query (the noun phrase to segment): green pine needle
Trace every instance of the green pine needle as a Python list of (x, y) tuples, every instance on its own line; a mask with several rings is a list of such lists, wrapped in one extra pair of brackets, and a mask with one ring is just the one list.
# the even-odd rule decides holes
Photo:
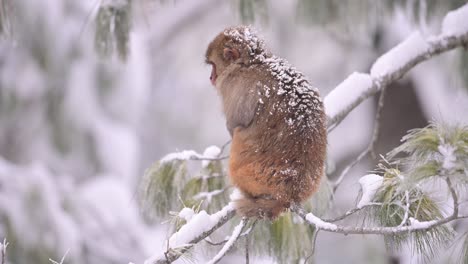
[(185, 161), (174, 160), (176, 161), (167, 162), (163, 163), (157, 162), (154, 164), (146, 171), (141, 184), (142, 206), (145, 212), (151, 216), (164, 217), (168, 216), (168, 212), (177, 208), (182, 208), (178, 198), (181, 191), (181, 182), (187, 177), (187, 173)]

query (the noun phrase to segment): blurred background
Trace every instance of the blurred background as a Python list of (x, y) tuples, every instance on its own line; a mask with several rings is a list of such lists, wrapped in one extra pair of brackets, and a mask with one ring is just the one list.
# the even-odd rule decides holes
[[(142, 216), (138, 204), (137, 185), (145, 169), (167, 153), (188, 149), (201, 152), (210, 145), (222, 145), (229, 140), (219, 99), (209, 80), (210, 68), (204, 64), (205, 48), (212, 38), (227, 26), (250, 23), (259, 30), (272, 50), (302, 71), (324, 96), (354, 71), (367, 72), (378, 56), (397, 44), (417, 29), (427, 37), (439, 33), (442, 19), (447, 12), (464, 4), (464, 0), (351, 1), (325, 0), (266, 1), (244, 0), (223, 1), (211, 0), (187, 1), (163, 0), (0, 0), (0, 238), (8, 238), (7, 263), (50, 263), (49, 258), (59, 260), (68, 252), (64, 263), (138, 263), (162, 248), (167, 232), (161, 224), (165, 220), (149, 221)], [(468, 118), (468, 52), (455, 49), (418, 66), (387, 91), (377, 152), (383, 155), (399, 144), (401, 137), (411, 128), (423, 127), (431, 120), (466, 123)], [(393, 263), (412, 263), (417, 260), (407, 251), (388, 257), (379, 237), (347, 237), (337, 234), (320, 234), (315, 257), (317, 263)], [(376, 102), (375, 98), (363, 102), (329, 137), (329, 159), (338, 172), (366, 147), (371, 138)], [(374, 160), (365, 160), (351, 172), (337, 193), (329, 215), (339, 213), (354, 207), (359, 186), (357, 179), (374, 168)], [(270, 263), (268, 256), (256, 256), (256, 262)], [(235, 253), (223, 263), (239, 263)]]

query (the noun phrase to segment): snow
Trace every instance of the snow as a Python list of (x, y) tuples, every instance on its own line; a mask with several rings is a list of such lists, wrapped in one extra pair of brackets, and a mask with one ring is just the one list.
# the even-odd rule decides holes
[(193, 209), (185, 207), (179, 212), (178, 217), (179, 217), (183, 219), (188, 222), (192, 218), (195, 213)]
[(140, 143), (134, 130), (122, 123), (106, 118), (102, 118), (99, 122), (95, 122), (95, 126), (93, 129), (97, 147), (97, 155), (101, 163), (101, 167), (108, 173), (120, 176), (131, 185), (134, 182), (135, 176), (138, 173), (141, 148)]
[(243, 198), (244, 198), (244, 196), (241, 191), (237, 188), (234, 188), (234, 189), (230, 195), (230, 200), (233, 201), (239, 200)]
[(411, 224), (411, 228), (416, 229), (426, 229), (430, 227), (436, 223), (437, 222), (436, 220), (426, 221), (421, 222), (416, 219), (412, 217), (409, 218)]
[(229, 204), (218, 212), (210, 216), (205, 210), (201, 211), (193, 216), (189, 222), (183, 226), (174, 234), (170, 237), (169, 242), (169, 246), (173, 248), (177, 247), (181, 244), (189, 244), (191, 240), (195, 239), (199, 235), (209, 230), (218, 223), (220, 219), (226, 215), (229, 211), (234, 209), (233, 204)]
[(206, 263), (209, 264), (213, 264), (219, 261), (227, 252), (233, 245), (240, 235), (241, 232), (246, 223), (247, 222), (241, 221), (234, 229), (232, 233), (232, 234), (228, 240), (224, 245), (221, 250), (217, 253), (213, 259)]
[(443, 144), (438, 146), (438, 150), (440, 154), (441, 154), (443, 159), (442, 162), (442, 166), (445, 170), (449, 171), (453, 169), (455, 167), (456, 163), (456, 158), (455, 154), (456, 148), (448, 144)]
[[(221, 150), (219, 147), (215, 146), (209, 146), (204, 150), (203, 155), (206, 158), (216, 158), (220, 155), (221, 151)], [(202, 167), (206, 167), (211, 162), (208, 160), (203, 160), (202, 163)]]
[(427, 51), (429, 48), (428, 42), (424, 39), (420, 32), (413, 32), (410, 36), (386, 53), (379, 57), (373, 65), (370, 72), (371, 72), (372, 77), (377, 78), (397, 71), (414, 59)]
[(191, 150), (184, 150), (180, 152), (172, 153), (168, 154), (161, 159), (160, 158), (160, 163), (162, 164), (174, 161), (175, 160), (182, 160), (199, 159), (204, 157), (195, 151)]
[(459, 36), (468, 33), (468, 4), (466, 4), (461, 7), (455, 10), (449, 12), (444, 18), (442, 24), (442, 34), (446, 36)]
[(52, 248), (58, 252), (64, 252), (70, 248), (73, 248), (75, 254), (80, 255), (80, 251), (82, 240), (79, 229), (70, 214), (63, 209), (63, 201), (61, 187), (54, 179), (50, 171), (40, 162), (36, 162), (24, 168), (12, 164), (0, 158), (0, 184), (3, 188), (0, 189), (0, 210), (9, 222), (14, 223), (11, 227), (16, 238), (20, 237), (23, 240), (16, 246), (30, 247), (34, 247), (34, 245), (41, 244), (43, 248)]
[(382, 185), (383, 181), (383, 177), (375, 174), (369, 174), (364, 176), (359, 179), (359, 183), (361, 186), (362, 192), (362, 196), (360, 200), (357, 205), (357, 208), (361, 208), (367, 205), (372, 202), (376, 193)]
[(209, 146), (211, 147), (206, 148), (203, 154), (204, 155), (200, 154), (193, 150), (184, 150), (180, 152), (171, 153), (167, 155), (160, 159), (161, 164), (167, 163), (176, 160), (202, 160), (202, 167), (206, 167), (210, 161), (210, 159), (217, 158), (221, 151), (218, 147), (214, 146)]
[(117, 8), (121, 8), (127, 5), (128, 5), (128, 0), (101, 0), (100, 6), (111, 7)]
[(316, 226), (316, 228), (321, 229), (335, 231), (333, 230), (337, 230), (337, 226), (334, 224), (326, 222), (312, 214), (313, 213), (309, 213), (307, 214), (306, 215), (306, 220), (310, 223)]
[(349, 102), (355, 101), (358, 98), (364, 93), (372, 87), (373, 82), (371, 76), (367, 74), (355, 72), (349, 76), (326, 96), (324, 100), (325, 111), (330, 118), (333, 118), (342, 112), (346, 110), (347, 107), (349, 107)]
[[(224, 217), (230, 212), (234, 210), (234, 205), (231, 202), (219, 211), (211, 215), (210, 215), (204, 210), (198, 213), (193, 215), (190, 220), (175, 233), (170, 237), (168, 243), (163, 250), (166, 251), (166, 246), (172, 248), (178, 248), (178, 247), (190, 245), (190, 242), (205, 232), (211, 229)], [(164, 253), (159, 252), (146, 260), (144, 264), (151, 264), (155, 262), (159, 259), (164, 258)]]
[(213, 196), (214, 196), (218, 195), (224, 192), (224, 189), (220, 189), (209, 192), (200, 192), (192, 198), (199, 200), (205, 199), (208, 204), (211, 202)]

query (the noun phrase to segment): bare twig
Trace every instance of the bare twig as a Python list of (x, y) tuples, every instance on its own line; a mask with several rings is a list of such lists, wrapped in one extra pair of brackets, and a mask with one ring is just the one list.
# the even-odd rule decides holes
[[(213, 246), (217, 246), (225, 244), (228, 240), (229, 242), (230, 237), (227, 237), (229, 238), (223, 240), (219, 242), (213, 242), (208, 239), (208, 238), (204, 241)], [(240, 235), (239, 237), (244, 237), (244, 236), (248, 237), (248, 236), (253, 229), (256, 222), (256, 220), (253, 225)]]
[(229, 158), (229, 156), (212, 157), (198, 157), (194, 156), (190, 158), (190, 160), (201, 161), (205, 160), (206, 161), (220, 161), (225, 160)]
[(246, 236), (245, 250), (246, 264), (249, 264), (250, 261), (249, 256), (249, 236)]
[(420, 222), (416, 225), (399, 226), (391, 227), (353, 227), (333, 224), (322, 220), (310, 213), (306, 213), (301, 207), (297, 205), (292, 205), (291, 210), (300, 216), (304, 220), (309, 224), (313, 225), (317, 228), (321, 230), (329, 232), (345, 234), (345, 235), (352, 234), (365, 234), (388, 235), (393, 235), (431, 229), (461, 218), (457, 216), (458, 209), (454, 210), (453, 214), (445, 218), (424, 222)]
[(249, 220), (247, 219), (249, 218), (244, 217), (239, 224), (234, 229), (232, 234), (229, 239), (215, 257), (208, 262), (208, 264), (215, 264), (219, 262), (227, 253), (234, 245), (235, 243), (239, 238), (241, 234), (242, 230), (247, 224)]
[(217, 156), (220, 157), (229, 144), (233, 141), (231, 140), (228, 141), (224, 144), (221, 146), (219, 155)]
[(1, 264), (6, 264), (6, 251), (9, 243), (8, 243), (6, 239), (4, 239), (2, 244), (0, 244), (1, 246), (1, 250), (0, 248), (1, 254)]
[(213, 196), (216, 196), (222, 194), (227, 190), (233, 186), (227, 186), (223, 188), (209, 192), (201, 192), (193, 196), (193, 199), (198, 200), (206, 199), (207, 203), (210, 203), (212, 199)]
[(446, 181), (450, 192), (453, 200), (453, 210), (454, 210), (453, 214), (455, 217), (459, 217), (458, 216), (459, 207), (458, 196), (452, 183), (449, 177), (446, 177)]
[(304, 261), (304, 263), (308, 263), (310, 259), (314, 256), (315, 252), (316, 243), (318, 234), (320, 230), (319, 229), (315, 229), (313, 234), (312, 237), (312, 245), (311, 252)]
[(340, 175), (337, 179), (333, 184), (333, 192), (336, 192), (337, 189), (344, 179), (344, 178), (351, 169), (357, 164), (365, 157), (369, 154), (369, 152), (370, 148), (368, 147), (355, 159), (347, 166), (344, 168)]
[[(324, 219), (325, 222), (335, 223), (334, 222), (340, 221), (358, 212), (364, 208), (364, 207), (361, 208), (355, 208), (348, 211), (344, 214), (338, 217), (330, 219)], [(368, 206), (370, 205), (365, 205)]]
[(402, 221), (399, 226), (400, 227), (405, 225), (408, 220), (410, 208), (409, 192), (405, 191), (405, 213)]
[(380, 130), (380, 122), (383, 109), (384, 106), (386, 87), (383, 87), (380, 94), (377, 107), (374, 125), (373, 134), (371, 142), (369, 146), (371, 155), (373, 159), (374, 159), (378, 158), (375, 152), (375, 146), (377, 142), (379, 136)]
[(369, 144), (365, 150), (355, 159), (347, 166), (343, 170), (340, 175), (334, 183), (333, 186), (334, 193), (338, 187), (341, 183), (348, 172), (364, 158), (370, 153), (374, 159), (376, 158), (375, 149), (375, 145), (377, 142), (380, 130), (380, 123), (381, 113), (383, 109), (386, 87), (383, 87), (380, 94), (375, 118), (373, 131), (372, 138)]
[(69, 248), (62, 257), (60, 262), (58, 262), (50, 258), (49, 257), (49, 261), (53, 264), (64, 264), (65, 259), (69, 252)]

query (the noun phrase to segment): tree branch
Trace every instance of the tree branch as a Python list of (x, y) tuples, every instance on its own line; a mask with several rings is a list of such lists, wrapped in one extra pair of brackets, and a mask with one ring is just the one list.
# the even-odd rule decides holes
[[(195, 244), (206, 238), (236, 215), (235, 214), (235, 210), (232, 204), (230, 203), (218, 212), (211, 215), (210, 214), (208, 219), (205, 212), (205, 217), (196, 218), (198, 216), (193, 216), (191, 220), (179, 229), (179, 231), (172, 235), (168, 241), (170, 247), (164, 252), (160, 252), (145, 261), (145, 264), (166, 264), (171, 263), (176, 260), (181, 256)], [(187, 232), (191, 233), (190, 238), (186, 238)], [(177, 241), (177, 245), (170, 245)], [(194, 228), (194, 230), (190, 229)]]
[[(213, 246), (217, 246), (225, 244), (230, 238), (229, 236), (228, 238), (223, 240), (219, 242), (213, 242), (208, 239), (210, 238), (204, 239), (206, 240), (204, 241)], [(244, 237), (245, 235), (248, 239), (248, 236), (252, 230), (253, 230), (257, 222), (257, 220), (255, 220), (250, 228), (248, 228), (245, 232), (241, 233), (239, 237)]]
[(367, 148), (355, 159), (344, 169), (333, 185), (333, 191), (335, 192), (338, 187), (341, 183), (348, 172), (356, 165), (365, 157), (370, 153), (375, 159), (375, 150), (374, 152), (376, 142), (377, 142), (380, 129), (380, 123), (381, 113), (383, 109), (386, 87), (384, 87), (381, 91), (376, 112), (373, 133), (372, 138)]
[(459, 217), (454, 213), (458, 213), (454, 210), (453, 214), (447, 217), (442, 219), (423, 222), (420, 222), (405, 226), (385, 227), (354, 227), (338, 225), (328, 222), (326, 222), (315, 216), (311, 213), (306, 213), (301, 207), (297, 205), (293, 205), (290, 210), (299, 215), (306, 223), (313, 225), (317, 228), (321, 230), (329, 232), (345, 234), (345, 235), (352, 234), (359, 234), (394, 235), (404, 233), (409, 233), (424, 230), (428, 230), (447, 223), (452, 221), (464, 218), (465, 217)]
[[(358, 74), (370, 79), (370, 82), (353, 82), (353, 84), (360, 84), (360, 87), (352, 87), (346, 86), (346, 80), (339, 85), (325, 97), (325, 108), (327, 111), (329, 132), (335, 128), (351, 111), (366, 99), (374, 95), (390, 84), (402, 78), (407, 72), (420, 63), (430, 59), (435, 56), (445, 52), (468, 44), (468, 32), (463, 34), (451, 36), (447, 36), (442, 34), (438, 36), (430, 38), (427, 42), (427, 47), (421, 47), (421, 51), (415, 56), (407, 60), (405, 64), (393, 71), (390, 71), (380, 76), (372, 76), (368, 74)], [(338, 106), (332, 104), (336, 102), (336, 98), (348, 93), (347, 88), (351, 88), (362, 92), (358, 94), (353, 94), (346, 104)], [(354, 75), (350, 75), (347, 80), (349, 80)], [(379, 58), (381, 58), (387, 54), (385, 54)], [(342, 89), (338, 89), (341, 85)]]
[(234, 245), (234, 244), (239, 238), (243, 229), (247, 224), (249, 220), (247, 219), (249, 218), (244, 217), (239, 224), (234, 229), (232, 234), (228, 240), (223, 247), (214, 258), (207, 263), (210, 264), (215, 264), (219, 262), (227, 253)]

